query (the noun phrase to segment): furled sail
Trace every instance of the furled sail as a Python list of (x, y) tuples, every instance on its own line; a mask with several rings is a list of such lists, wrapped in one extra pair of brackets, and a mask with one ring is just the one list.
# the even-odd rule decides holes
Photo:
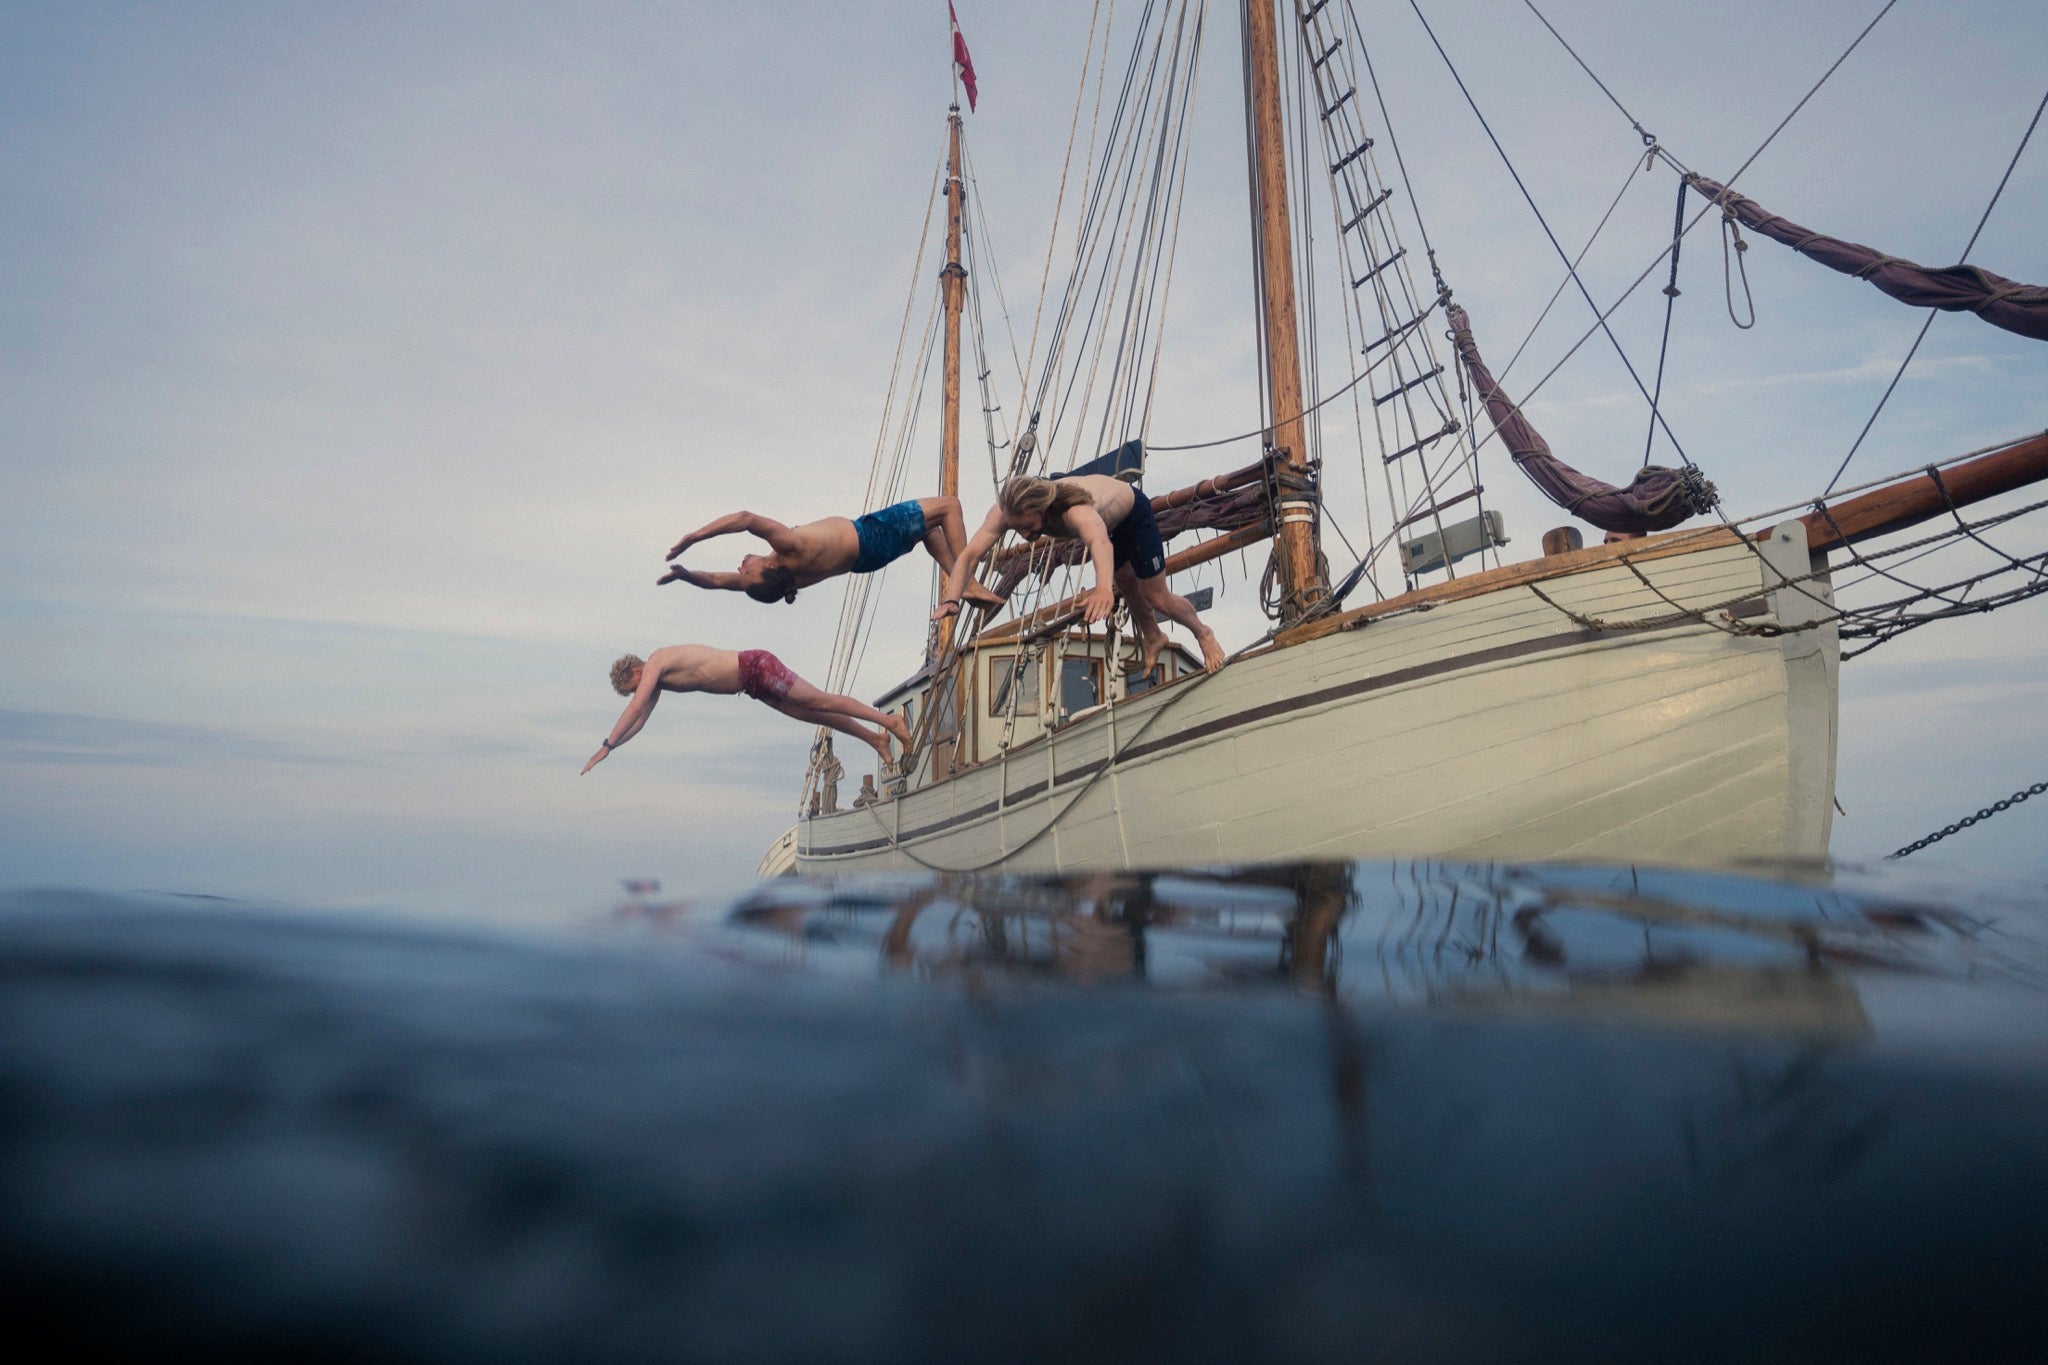
[(1481, 358), (1464, 308), (1450, 303), (1447, 313), (1458, 355), (1513, 460), (1547, 497), (1571, 514), (1603, 530), (1637, 535), (1664, 530), (1711, 509), (1718, 497), (1713, 485), (1693, 467), (1677, 470), (1654, 466), (1643, 466), (1629, 486), (1621, 488), (1590, 477), (1561, 462), (1515, 403), (1502, 391)]
[(1998, 327), (2037, 340), (2048, 340), (2048, 288), (2018, 283), (1967, 263), (1936, 269), (1884, 254), (1870, 247), (1819, 234), (1767, 212), (1756, 203), (1701, 175), (1687, 174), (1686, 182), (1744, 225), (1842, 273), (1868, 280), (1879, 290), (1910, 305), (1950, 311), (1970, 311)]

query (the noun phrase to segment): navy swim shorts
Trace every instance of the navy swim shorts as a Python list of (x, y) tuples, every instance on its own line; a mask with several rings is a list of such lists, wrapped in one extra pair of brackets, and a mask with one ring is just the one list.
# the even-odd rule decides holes
[(861, 516), (853, 522), (859, 539), (859, 554), (851, 570), (855, 573), (873, 573), (912, 550), (924, 539), (928, 528), (919, 500), (912, 499)]
[(1150, 500), (1141, 488), (1134, 485), (1132, 509), (1110, 534), (1114, 567), (1130, 564), (1137, 579), (1147, 579), (1161, 575), (1165, 566), (1165, 550)]

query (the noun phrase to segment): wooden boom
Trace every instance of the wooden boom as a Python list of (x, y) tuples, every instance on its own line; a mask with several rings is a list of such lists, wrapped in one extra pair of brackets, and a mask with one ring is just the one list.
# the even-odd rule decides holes
[[(1810, 549), (1817, 552), (1902, 529), (1962, 507), (2048, 478), (2048, 432), (1939, 471), (1939, 484), (1925, 471), (1803, 516)], [(1281, 634), (1275, 642), (1283, 647), (1352, 627), (1381, 616), (1596, 569), (1618, 561), (1643, 562), (1736, 542), (1737, 531), (1717, 524), (1599, 545), (1510, 565), (1415, 590), (1343, 612)]]
[(1801, 518), (1807, 530), (1809, 547), (1817, 551), (1896, 531), (1947, 513), (1951, 508), (1968, 505), (2048, 478), (2048, 432), (1938, 472), (1931, 467), (1927, 472), (1814, 511)]

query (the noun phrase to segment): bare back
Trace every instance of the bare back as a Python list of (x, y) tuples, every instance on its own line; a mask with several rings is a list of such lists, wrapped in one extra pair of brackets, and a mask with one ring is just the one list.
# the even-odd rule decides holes
[(841, 516), (831, 516), (789, 528), (783, 544), (776, 548), (775, 561), (795, 575), (797, 587), (807, 587), (850, 570), (860, 554), (859, 535), (852, 520)]
[[(1097, 513), (1108, 531), (1113, 531), (1130, 514), (1135, 496), (1131, 485), (1113, 477), (1101, 475), (1079, 475), (1058, 479), (1058, 483), (1075, 485), (1089, 493)], [(1069, 530), (1048, 525), (1046, 533), (1072, 539), (1073, 533)]]
[(701, 692), (719, 694), (736, 694), (740, 689), (739, 653), (701, 645), (677, 645), (660, 648), (652, 652), (646, 662), (646, 668), (656, 671), (659, 689), (672, 692)]

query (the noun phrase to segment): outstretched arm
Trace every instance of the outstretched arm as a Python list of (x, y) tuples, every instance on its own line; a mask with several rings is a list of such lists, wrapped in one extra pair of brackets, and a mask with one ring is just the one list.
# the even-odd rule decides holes
[(584, 766), (579, 775), (586, 774), (614, 750), (629, 740), (643, 728), (660, 696), (660, 675), (653, 663), (643, 665), (641, 682), (608, 736)]
[(1084, 595), (1082, 604), (1085, 622), (1091, 626), (1108, 617), (1114, 607), (1113, 574), (1113, 557), (1106, 526), (1093, 506), (1082, 505), (1069, 508), (1066, 514), (1067, 525), (1086, 547), (1094, 570), (1094, 586)]
[(966, 545), (947, 576), (941, 602), (930, 618), (937, 621), (960, 610), (960, 599), (973, 566), (997, 544), (1006, 528), (1000, 506), (991, 508), (982, 525)]
[(746, 586), (739, 574), (719, 571), (703, 572), (690, 570), (679, 564), (672, 564), (664, 575), (657, 579), (657, 586), (674, 581), (684, 582), (701, 588), (743, 591)]
[(671, 548), (665, 558), (673, 560), (695, 544), (707, 539), (739, 532), (752, 534), (766, 541), (777, 553), (789, 553), (799, 548), (788, 527), (781, 523), (748, 511), (739, 511), (719, 518), (686, 535)]

